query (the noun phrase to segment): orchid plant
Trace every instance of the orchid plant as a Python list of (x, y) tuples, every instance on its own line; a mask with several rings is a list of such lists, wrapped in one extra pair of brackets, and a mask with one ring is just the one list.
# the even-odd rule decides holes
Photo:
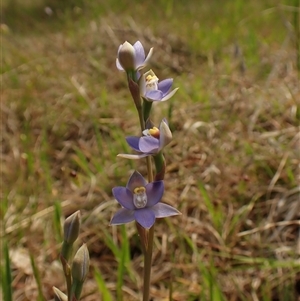
[[(172, 134), (167, 121), (165, 118), (161, 121), (159, 127), (154, 126), (151, 121), (150, 116), (153, 102), (160, 102), (168, 100), (177, 92), (178, 88), (171, 90), (173, 82), (172, 78), (160, 81), (152, 70), (143, 72), (153, 53), (153, 48), (151, 48), (146, 58), (143, 45), (138, 40), (133, 46), (128, 41), (119, 46), (116, 61), (117, 68), (126, 73), (129, 89), (138, 113), (141, 131), (141, 136), (130, 136), (125, 139), (135, 154), (118, 154), (119, 157), (130, 159), (146, 159), (148, 181), (137, 171), (133, 172), (128, 181), (126, 187), (119, 186), (112, 189), (112, 194), (122, 207), (115, 214), (110, 221), (110, 225), (120, 225), (135, 221), (144, 254), (144, 270), (143, 301), (149, 301), (150, 295), (150, 282), (155, 219), (173, 216), (181, 214), (178, 210), (167, 204), (161, 202), (164, 192), (164, 178), (166, 166), (163, 150), (172, 141)], [(73, 257), (73, 246), (79, 235), (81, 220), (79, 210), (66, 219), (64, 223), (64, 238), (61, 249), (60, 258), (62, 264), (67, 290), (65, 294), (57, 288), (53, 287), (55, 301), (80, 301), (81, 292), (89, 270), (89, 253), (85, 243), (81, 246)], [(152, 158), (156, 167), (153, 173)]]
[[(117, 54), (116, 65), (119, 70), (125, 72), (127, 77), (128, 87), (132, 97), (138, 113), (141, 130), (141, 136), (130, 136), (126, 138), (128, 144), (135, 154), (118, 154), (119, 157), (130, 159), (146, 159), (148, 181), (137, 171), (133, 172), (128, 181), (126, 187), (114, 187), (111, 192), (115, 198), (122, 207), (115, 214), (112, 218), (110, 224), (115, 225), (126, 224), (135, 220), (137, 229), (140, 236), (142, 248), (144, 253), (144, 274), (143, 301), (149, 301), (150, 295), (150, 282), (154, 229), (155, 222), (157, 218), (162, 218), (181, 214), (178, 210), (167, 204), (161, 202), (164, 191), (164, 178), (166, 166), (166, 162), (163, 153), (163, 149), (172, 141), (172, 134), (166, 119), (162, 120), (158, 128), (152, 124), (150, 117), (153, 102), (159, 102), (168, 100), (177, 92), (178, 88), (172, 90), (173, 79), (171, 78), (160, 81), (152, 70), (145, 72), (144, 71), (153, 53), (152, 47), (146, 57), (144, 48), (139, 40), (132, 46), (128, 41), (120, 45)], [(153, 171), (153, 161), (155, 166), (155, 171)]]

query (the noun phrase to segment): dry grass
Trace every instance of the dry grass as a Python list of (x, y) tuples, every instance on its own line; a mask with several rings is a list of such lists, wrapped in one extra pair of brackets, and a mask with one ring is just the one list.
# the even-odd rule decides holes
[[(300, 94), (298, 73), (295, 67), (296, 56), (291, 39), (287, 35), (285, 43), (261, 43), (257, 48), (258, 66), (249, 66), (241, 51), (244, 46), (229, 42), (224, 47), (202, 53), (193, 49), (178, 29), (167, 35), (168, 27), (158, 35), (154, 25), (140, 31), (132, 18), (117, 19), (115, 14), (111, 13), (99, 18), (94, 18), (82, 27), (76, 24), (72, 30), (71, 21), (77, 22), (77, 16), (54, 31), (46, 21), (39, 29), (34, 21), (34, 31), (2, 27), (4, 41), (1, 107), (1, 156), (2, 200), (1, 216), (11, 252), (14, 300), (38, 300), (37, 289), (28, 254), (33, 254), (40, 273), (45, 299), (53, 298), (52, 285), (64, 289), (61, 269), (57, 260), (60, 246), (59, 230), (54, 230), (54, 202), (60, 202), (64, 217), (80, 209), (83, 217), (82, 231), (79, 241), (87, 243), (90, 252), (92, 269), (84, 290), (83, 300), (101, 300), (92, 272), (95, 267), (100, 269), (110, 290), (115, 293), (117, 261), (106, 242), (108, 234), (116, 244), (120, 243), (120, 229), (108, 226), (111, 217), (118, 207), (111, 194), (111, 188), (125, 183), (127, 176), (135, 168), (145, 173), (145, 165), (116, 158), (117, 154), (128, 150), (123, 135), (138, 134), (137, 118), (126, 90), (125, 79), (115, 69), (114, 61), (117, 47), (124, 39), (130, 41), (141, 40), (147, 49), (152, 45), (155, 49), (155, 60), (152, 65), (160, 78), (175, 77), (175, 85), (181, 88), (172, 101), (155, 107), (155, 121), (167, 115), (175, 138), (166, 151), (167, 162), (166, 191), (163, 201), (177, 207), (182, 213), (181, 217), (158, 221), (156, 228), (151, 294), (154, 300), (168, 300), (170, 281), (173, 287), (173, 300), (223, 300), (212, 297), (211, 291), (222, 291), (227, 300), (291, 300), (300, 296), (294, 289), (299, 273), (300, 238), (299, 165), (299, 104)], [(134, 225), (129, 224), (127, 230), (132, 259), (129, 271), (124, 277), (124, 300), (139, 300), (142, 281), (142, 255)]]

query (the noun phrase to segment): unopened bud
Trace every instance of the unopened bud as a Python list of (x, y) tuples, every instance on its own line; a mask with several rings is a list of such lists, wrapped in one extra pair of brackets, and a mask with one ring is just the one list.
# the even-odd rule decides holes
[(53, 290), (55, 295), (54, 300), (57, 301), (68, 301), (68, 297), (58, 289), (55, 287), (53, 287)]
[(79, 300), (85, 279), (86, 279), (89, 269), (89, 253), (87, 248), (85, 244), (83, 244), (78, 250), (73, 260), (72, 269), (72, 273), (73, 281), (71, 290), (76, 298), (76, 300)]
[(73, 279), (79, 282), (83, 283), (85, 280), (87, 276), (89, 269), (89, 263), (90, 259), (89, 258), (89, 253), (85, 243), (78, 250), (76, 254), (75, 255), (72, 265), (72, 275)]
[(135, 69), (135, 50), (133, 46), (128, 42), (127, 41), (119, 47), (118, 56), (118, 61), (125, 71), (131, 71)]
[(80, 226), (81, 222), (80, 215), (80, 211), (78, 210), (66, 219), (64, 223), (64, 241), (71, 245), (75, 242), (79, 235)]

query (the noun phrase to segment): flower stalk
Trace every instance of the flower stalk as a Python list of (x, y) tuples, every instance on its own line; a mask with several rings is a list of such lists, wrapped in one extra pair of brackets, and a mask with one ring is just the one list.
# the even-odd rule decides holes
[[(147, 56), (141, 43), (138, 41), (132, 45), (127, 42), (119, 46), (116, 62), (117, 68), (121, 71), (125, 71), (127, 76), (128, 88), (130, 92), (138, 114), (142, 137), (131, 136), (126, 138), (127, 143), (138, 154), (120, 154), (117, 156), (129, 159), (146, 159), (147, 173), (148, 182), (145, 180), (141, 174), (136, 171), (131, 175), (127, 183), (126, 187), (115, 187), (111, 190), (115, 198), (120, 204), (123, 207), (117, 211), (110, 222), (111, 225), (121, 225), (135, 220), (139, 235), (144, 256), (143, 301), (149, 301), (154, 233), (154, 226), (156, 218), (160, 218), (172, 216), (181, 214), (178, 210), (166, 204), (160, 202), (164, 192), (164, 178), (166, 167), (166, 163), (163, 153), (163, 149), (170, 143), (172, 136), (167, 120), (163, 119), (158, 127), (155, 127), (150, 120), (153, 102), (160, 102), (165, 101), (172, 97), (176, 92), (178, 88), (171, 90), (173, 79), (167, 79), (160, 81), (152, 70), (142, 73), (141, 70), (144, 69), (152, 55), (153, 49), (151, 48)], [(151, 156), (153, 157), (155, 168), (155, 175), (154, 175)]]
[(150, 297), (150, 285), (151, 279), (152, 257), (153, 249), (154, 229), (154, 225), (149, 229), (148, 230), (142, 227), (137, 223), (136, 224), (137, 230), (140, 236), (143, 251), (144, 255), (144, 262), (143, 281), (144, 279), (143, 288), (143, 301), (148, 301)]

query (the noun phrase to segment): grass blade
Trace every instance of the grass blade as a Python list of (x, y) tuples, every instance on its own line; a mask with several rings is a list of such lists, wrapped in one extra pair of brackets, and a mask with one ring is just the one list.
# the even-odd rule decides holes
[(2, 276), (2, 288), (3, 292), (4, 300), (8, 301), (12, 301), (12, 282), (11, 269), (10, 262), (8, 245), (6, 241), (5, 240), (4, 247), (4, 266), (1, 272)]
[(38, 301), (46, 301), (46, 299), (43, 294), (41, 280), (39, 272), (35, 263), (34, 256), (31, 252), (30, 255), (30, 259), (34, 275), (34, 277), (36, 281), (38, 289)]
[(57, 200), (54, 204), (54, 215), (53, 220), (56, 238), (59, 243), (63, 240), (62, 234), (61, 219), (62, 214), (61, 203), (58, 201)]
[(118, 301), (122, 301), (123, 299), (123, 294), (122, 289), (124, 276), (126, 269), (127, 264), (129, 261), (129, 244), (127, 235), (125, 225), (120, 226), (121, 230), (122, 242), (120, 255), (118, 259), (119, 262), (117, 274), (117, 299)]
[(207, 208), (212, 221), (215, 228), (219, 233), (222, 228), (223, 217), (222, 216), (222, 210), (217, 210), (214, 206), (203, 184), (203, 183), (200, 182), (198, 186), (203, 198), (205, 204)]
[(99, 291), (102, 296), (102, 300), (105, 301), (113, 301), (112, 295), (111, 294), (107, 287), (105, 282), (100, 271), (101, 270), (95, 269), (94, 273), (95, 279), (97, 283)]

